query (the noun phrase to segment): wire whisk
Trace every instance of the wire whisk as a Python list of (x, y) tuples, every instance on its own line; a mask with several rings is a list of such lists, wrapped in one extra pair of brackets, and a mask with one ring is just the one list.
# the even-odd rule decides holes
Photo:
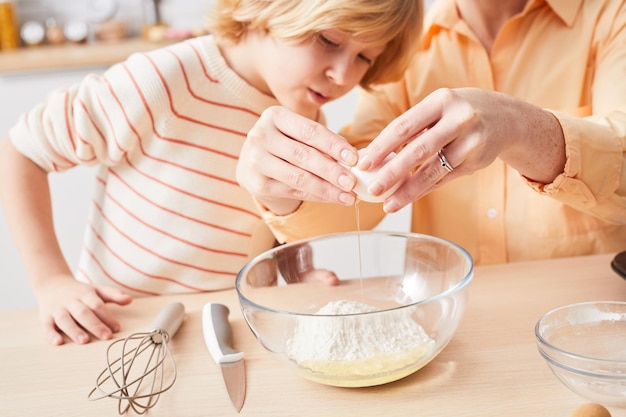
[(89, 400), (96, 400), (108, 397), (118, 400), (118, 414), (124, 414), (131, 409), (138, 414), (144, 414), (158, 402), (160, 395), (170, 389), (176, 380), (177, 372), (174, 358), (168, 347), (169, 340), (175, 334), (182, 323), (185, 313), (183, 303), (171, 303), (160, 312), (153, 324), (150, 332), (134, 333), (124, 338), (118, 339), (109, 345), (106, 352), (106, 368), (97, 376), (96, 385), (88, 395)]

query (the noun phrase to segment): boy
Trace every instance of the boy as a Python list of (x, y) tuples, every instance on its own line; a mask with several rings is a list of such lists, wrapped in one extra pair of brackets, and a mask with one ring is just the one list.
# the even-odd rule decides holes
[[(54, 94), (23, 117), (0, 145), (0, 188), (6, 215), (40, 307), (40, 318), (51, 344), (63, 344), (63, 333), (77, 343), (87, 343), (91, 335), (108, 340), (120, 325), (104, 305), (108, 302), (126, 305), (132, 296), (195, 291), (209, 291), (232, 287), (236, 274), (248, 259), (273, 245), (274, 240), (247, 192), (238, 185), (235, 176), (236, 163), (246, 134), (266, 108), (280, 104), (306, 117), (323, 122), (320, 106), (350, 91), (357, 83), (364, 87), (398, 79), (407, 65), (421, 28), (422, 7), (419, 1), (395, 0), (340, 0), (312, 1), (218, 0), (209, 27), (212, 34), (148, 53), (135, 55), (99, 76), (91, 75), (77, 85)], [(74, 278), (61, 253), (53, 229), (48, 198), (47, 173), (63, 171), (79, 164), (98, 165), (96, 194), (86, 230), (83, 253)]]

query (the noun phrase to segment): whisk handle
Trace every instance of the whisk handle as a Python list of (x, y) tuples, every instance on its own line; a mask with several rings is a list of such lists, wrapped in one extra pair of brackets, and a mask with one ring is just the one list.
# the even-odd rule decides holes
[(185, 313), (184, 305), (178, 301), (167, 305), (162, 309), (152, 324), (152, 330), (156, 330), (164, 332), (171, 338), (177, 332), (183, 321)]

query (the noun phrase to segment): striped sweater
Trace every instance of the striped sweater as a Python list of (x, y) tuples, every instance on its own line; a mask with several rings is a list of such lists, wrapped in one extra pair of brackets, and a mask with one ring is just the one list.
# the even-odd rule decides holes
[(82, 252), (76, 272), (77, 279), (92, 283), (118, 286), (133, 295), (154, 295), (168, 293), (206, 291), (233, 287), (236, 274), (249, 258), (272, 246), (273, 239), (248, 193), (237, 184), (235, 173), (239, 154), (247, 133), (264, 109), (278, 102), (251, 87), (227, 66), (211, 36), (205, 36), (146, 53), (136, 54), (100, 75), (90, 75), (79, 84), (51, 94), (47, 100), (23, 116), (10, 133), (11, 140), (18, 150), (47, 171), (61, 172), (80, 164), (97, 165), (96, 192), (88, 220)]

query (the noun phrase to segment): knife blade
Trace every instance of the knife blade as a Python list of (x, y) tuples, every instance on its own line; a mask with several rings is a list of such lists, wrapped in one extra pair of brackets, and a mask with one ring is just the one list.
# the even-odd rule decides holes
[(232, 329), (228, 320), (229, 310), (227, 306), (217, 303), (206, 303), (203, 308), (203, 331), (205, 342), (210, 353), (216, 363), (220, 366), (223, 379), (230, 399), (237, 412), (240, 412), (244, 404), (246, 392), (246, 378), (243, 352), (238, 351), (233, 348), (233, 344)]

